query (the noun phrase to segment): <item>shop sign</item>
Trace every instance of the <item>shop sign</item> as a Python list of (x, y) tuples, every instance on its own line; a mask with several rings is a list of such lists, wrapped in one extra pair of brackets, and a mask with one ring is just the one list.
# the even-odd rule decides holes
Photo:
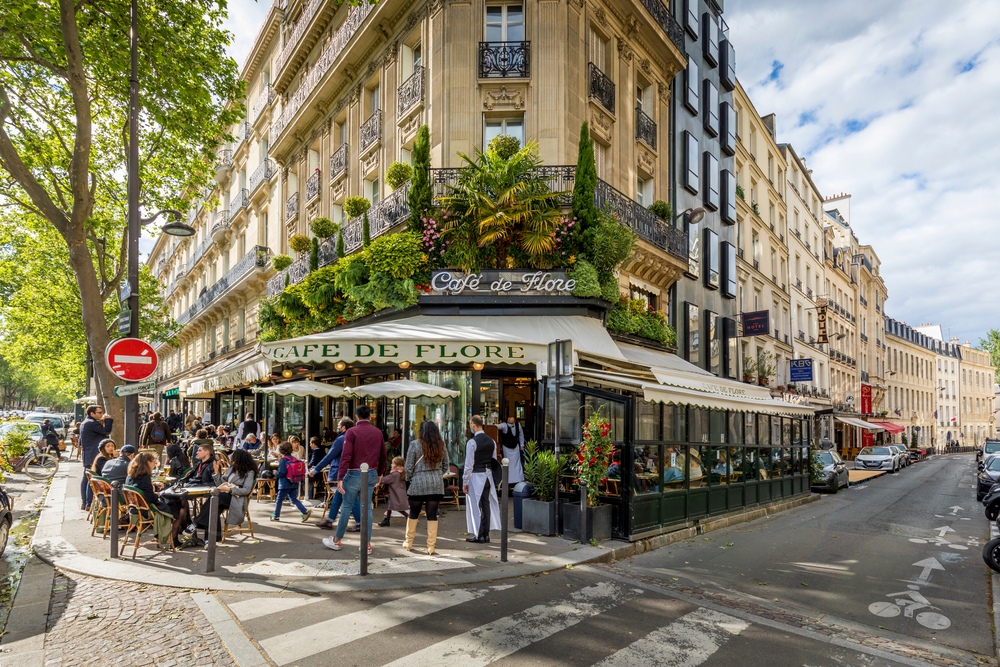
[(769, 310), (742, 313), (743, 336), (770, 335)]
[(790, 369), (789, 380), (792, 382), (809, 382), (813, 380), (813, 359), (793, 359), (789, 361)]
[(827, 332), (827, 308), (824, 304), (817, 307), (817, 321), (818, 325), (817, 342), (819, 344), (826, 344), (829, 342)]
[(346, 342), (303, 343), (272, 347), (264, 352), (268, 357), (279, 362), (337, 362), (381, 364), (397, 364), (401, 362), (436, 364), (443, 363), (530, 363), (545, 360), (546, 347), (535, 344), (498, 344), (451, 342), (420, 342), (410, 341), (388, 342)]
[(872, 389), (871, 385), (863, 384), (861, 386), (861, 414), (873, 414), (872, 405)]
[(162, 392), (161, 398), (165, 399), (178, 398), (180, 393), (179, 387), (175, 387)]
[(739, 387), (732, 387), (725, 385), (721, 385), (704, 382), (701, 387), (702, 391), (731, 397), (748, 398), (755, 398), (744, 389)]
[(576, 285), (576, 281), (567, 277), (566, 271), (523, 270), (487, 270), (477, 273), (470, 273), (448, 270), (432, 270), (430, 284), (433, 295), (450, 295), (471, 294), (497, 296), (530, 295), (571, 295)]

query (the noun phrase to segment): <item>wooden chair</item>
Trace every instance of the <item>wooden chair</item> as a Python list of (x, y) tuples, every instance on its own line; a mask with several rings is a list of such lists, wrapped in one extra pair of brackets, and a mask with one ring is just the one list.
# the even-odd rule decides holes
[(82, 448), (79, 444), (79, 438), (75, 436), (70, 436), (70, 457), (74, 460), (79, 460), (82, 453)]
[(387, 501), (388, 494), (385, 485), (378, 483), (374, 486), (372, 498), (373, 498), (373, 507), (377, 509), (379, 502), (380, 498)]
[(247, 529), (249, 531), (251, 538), (255, 538), (253, 531), (253, 526), (249, 511), (249, 501), (246, 508), (245, 517), (248, 524), (248, 529), (243, 528), (241, 521), (235, 528), (231, 528), (228, 523), (228, 519), (229, 509), (224, 510), (220, 517), (220, 521), (223, 521), (223, 533), (221, 543), (225, 543), (226, 538), (230, 532), (236, 532), (242, 536)]
[[(107, 539), (110, 529), (111, 522), (110, 511), (110, 502), (112, 491), (110, 483), (104, 478), (95, 475), (90, 478), (90, 484), (94, 494), (94, 500), (99, 510), (103, 510), (103, 518), (95, 512), (93, 518), (93, 526), (91, 536), (95, 534), (98, 527), (102, 527), (103, 539)], [(120, 493), (118, 500), (119, 529), (128, 529), (129, 525), (128, 511)]]
[(216, 450), (216, 457), (218, 461), (222, 464), (223, 468), (228, 468), (231, 464), (230, 460), (226, 453), (218, 450)]
[(257, 479), (255, 483), (256, 497), (257, 502), (261, 502), (261, 498), (264, 493), (268, 494), (271, 502), (274, 502), (276, 498), (276, 481), (273, 477), (269, 479)]
[(453, 504), (456, 508), (460, 507), (460, 494), (461, 490), (458, 484), (458, 470), (456, 466), (450, 464), (449, 471), (455, 474), (455, 478), (449, 478), (448, 482), (446, 482), (445, 491), (446, 496), (450, 493), (452, 498), (444, 500), (442, 504)]
[[(88, 484), (93, 491), (93, 487), (90, 482), (94, 475), (93, 471), (89, 469), (84, 469), (85, 478), (88, 480)], [(91, 521), (93, 517), (93, 502), (88, 509), (86, 520)], [(96, 492), (95, 496), (94, 500), (96, 500)]]
[[(154, 527), (154, 509), (150, 508), (142, 494), (141, 490), (135, 487), (123, 486), (122, 491), (127, 509), (128, 528), (120, 550), (120, 557), (128, 544), (129, 536), (134, 533), (133, 554), (131, 558), (135, 558), (142, 534), (145, 530)], [(176, 551), (173, 544), (173, 539), (169, 539), (171, 551)], [(155, 534), (153, 540), (157, 540)]]
[(605, 494), (613, 496), (620, 496), (620, 480), (616, 479), (608, 479), (605, 483)]

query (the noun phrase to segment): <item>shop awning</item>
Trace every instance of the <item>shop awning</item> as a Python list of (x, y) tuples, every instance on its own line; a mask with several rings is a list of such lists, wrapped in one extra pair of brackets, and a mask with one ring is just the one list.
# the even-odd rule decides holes
[(325, 383), (307, 380), (285, 382), (271, 386), (255, 387), (253, 391), (261, 393), (271, 393), (282, 395), (328, 397), (336, 398), (353, 395), (350, 388), (345, 388)]
[(885, 430), (881, 424), (870, 422), (868, 422), (855, 418), (840, 416), (839, 415), (835, 418), (843, 423), (861, 428), (861, 429), (875, 432)]
[(905, 432), (906, 428), (895, 424), (884, 422), (872, 422), (872, 423), (882, 427), (891, 434), (897, 434)]
[(187, 398), (202, 397), (211, 397), (214, 393), (234, 386), (253, 382), (270, 376), (271, 366), (270, 361), (262, 356), (253, 348), (248, 349), (233, 357), (218, 362), (198, 375), (185, 381), (181, 381), (181, 391)]
[(400, 362), (446, 364), (456, 363), (521, 364), (541, 364), (547, 360), (547, 344), (558, 339), (574, 341), (574, 353), (583, 352), (622, 360), (621, 353), (599, 319), (582, 316), (421, 316), (334, 330), (288, 340), (263, 343), (259, 347), (263, 356), (277, 363), (334, 363), (340, 361), (348, 363), (396, 364)]
[(82, 397), (74, 400), (73, 402), (78, 405), (83, 404), (93, 404), (97, 402), (97, 396), (88, 396), (86, 397)]
[(355, 387), (350, 390), (355, 396), (398, 399), (405, 397), (413, 398), (424, 397), (439, 397), (454, 398), (460, 395), (460, 391), (409, 380), (397, 380), (377, 383)]

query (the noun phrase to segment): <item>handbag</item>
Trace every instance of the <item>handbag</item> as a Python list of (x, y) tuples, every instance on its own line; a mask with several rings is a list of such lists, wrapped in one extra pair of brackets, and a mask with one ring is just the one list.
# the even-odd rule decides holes
[[(421, 456), (415, 464), (414, 469), (414, 474), (416, 474), (416, 468), (423, 459), (423, 455), (421, 455)], [(410, 488), (411, 480), (406, 478), (405, 483), (405, 487), (407, 490)]]

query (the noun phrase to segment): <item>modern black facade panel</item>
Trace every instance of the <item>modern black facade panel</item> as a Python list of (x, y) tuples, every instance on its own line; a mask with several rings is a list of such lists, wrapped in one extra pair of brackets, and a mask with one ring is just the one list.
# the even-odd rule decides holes
[(720, 215), (722, 222), (728, 225), (733, 225), (737, 223), (736, 214), (736, 182), (735, 175), (728, 170), (721, 170), (721, 183), (720, 187), (721, 195), (721, 200)]
[(705, 12), (702, 16), (702, 31), (703, 35), (702, 44), (702, 54), (705, 62), (710, 67), (716, 67), (719, 63), (719, 30), (718, 19), (710, 12)]
[(723, 154), (730, 156), (735, 156), (736, 150), (736, 114), (734, 106), (729, 102), (721, 102), (719, 114), (721, 123), (720, 128), (720, 149)]
[(736, 81), (736, 60), (734, 47), (729, 39), (724, 39), (720, 44), (720, 82), (722, 87), (726, 90), (731, 92), (735, 89)]

